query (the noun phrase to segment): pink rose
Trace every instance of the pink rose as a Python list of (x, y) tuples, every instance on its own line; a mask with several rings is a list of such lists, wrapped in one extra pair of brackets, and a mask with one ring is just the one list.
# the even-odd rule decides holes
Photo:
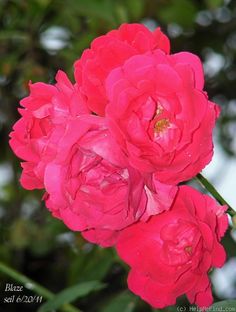
[(123, 24), (117, 30), (113, 30), (106, 34), (95, 39), (91, 44), (91, 48), (84, 51), (80, 59), (75, 62), (75, 78), (81, 88), (81, 92), (86, 96), (88, 106), (91, 110), (99, 115), (104, 115), (107, 102), (107, 97), (105, 93), (105, 81), (110, 72), (115, 68), (123, 65), (125, 61), (135, 55), (139, 55), (156, 49), (160, 49), (167, 53), (169, 53), (170, 46), (168, 38), (158, 28), (153, 32), (149, 31), (143, 24)]
[(65, 73), (59, 71), (56, 76), (56, 86), (43, 83), (30, 84), (30, 95), (22, 100), (21, 104), (24, 108), (19, 109), (22, 118), (16, 122), (10, 135), (10, 145), (16, 155), (24, 160), (22, 164), (23, 170), (21, 178), (21, 183), (23, 187), (27, 189), (42, 188), (44, 187), (43, 179), (45, 164), (53, 157), (54, 153), (49, 144), (49, 139), (56, 127), (63, 127), (63, 123), (69, 118), (81, 114), (89, 113), (89, 111), (83, 103), (83, 99), (76, 86), (72, 86)]
[(126, 159), (106, 128), (106, 119), (95, 116), (84, 115), (69, 121), (65, 127), (65, 133), (58, 132), (59, 137), (57, 141), (58, 151), (54, 161), (48, 163), (45, 172), (44, 182), (47, 193), (46, 204), (54, 216), (62, 220), (71, 229), (75, 231), (82, 231), (85, 238), (92, 242), (97, 243), (105, 247), (113, 245), (116, 241), (119, 231), (138, 220), (146, 220), (152, 215), (163, 211), (169, 208), (176, 194), (177, 188), (173, 186), (164, 185), (157, 181), (150, 175), (144, 178), (137, 170), (126, 165)]
[(129, 274), (128, 281), (129, 288), (135, 293), (154, 307), (161, 308), (175, 304), (177, 298), (185, 293), (190, 303), (195, 303), (201, 307), (209, 307), (212, 303), (211, 285), (207, 274), (212, 267), (220, 267), (224, 264), (226, 256), (223, 246), (219, 243), (227, 228), (228, 224), (227, 215), (224, 213), (227, 208), (226, 206), (220, 206), (210, 197), (202, 194), (188, 186), (181, 186), (170, 210), (155, 216), (145, 223), (139, 222), (123, 230), (118, 239), (117, 250), (121, 258), (131, 266), (131, 270)]
[(106, 108), (106, 112), (111, 132), (128, 156), (130, 165), (144, 172), (155, 172), (160, 182), (175, 184), (192, 178), (208, 164), (212, 157), (213, 152), (212, 133), (219, 110), (217, 106), (208, 100), (206, 93), (202, 91), (204, 80), (202, 66), (198, 57), (190, 53), (184, 52), (171, 55), (166, 55), (162, 50), (156, 50), (144, 55), (138, 55), (131, 57), (121, 66), (112, 70), (106, 80), (106, 91), (109, 101)]

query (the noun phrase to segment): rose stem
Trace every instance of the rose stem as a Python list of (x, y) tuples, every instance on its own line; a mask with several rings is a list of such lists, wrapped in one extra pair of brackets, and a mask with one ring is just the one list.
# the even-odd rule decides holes
[(227, 205), (228, 207), (227, 213), (233, 216), (236, 214), (236, 212), (218, 192), (215, 188), (203, 175), (199, 173), (196, 177), (197, 181), (215, 198), (221, 205)]
[[(46, 288), (37, 283), (14, 269), (11, 268), (5, 264), (1, 262), (0, 263), (0, 270), (3, 274), (4, 273), (23, 285), (24, 285), (27, 289), (27, 284), (31, 285), (28, 288), (29, 289), (33, 291), (39, 295), (42, 296), (47, 299), (53, 299), (55, 295), (55, 294), (50, 291)], [(68, 312), (80, 312), (82, 311), (69, 304), (64, 304), (60, 309), (61, 311)]]

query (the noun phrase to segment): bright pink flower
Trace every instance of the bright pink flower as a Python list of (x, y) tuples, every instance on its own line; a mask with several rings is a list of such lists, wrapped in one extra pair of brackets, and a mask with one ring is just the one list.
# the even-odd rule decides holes
[(27, 189), (42, 188), (44, 187), (43, 179), (45, 163), (51, 159), (54, 153), (49, 143), (49, 139), (56, 127), (61, 127), (68, 118), (83, 114), (90, 113), (85, 105), (77, 87), (72, 85), (65, 73), (59, 71), (56, 76), (56, 86), (43, 83), (30, 84), (30, 95), (22, 100), (21, 104), (24, 108), (19, 110), (22, 117), (14, 126), (11, 135), (10, 146), (18, 157), (22, 158), (25, 162), (22, 163), (23, 170), (21, 178), (21, 183), (23, 187)]
[(54, 216), (62, 220), (71, 229), (75, 231), (84, 231), (84, 237), (90, 241), (105, 246), (113, 245), (116, 240), (119, 231), (138, 220), (147, 220), (151, 215), (162, 212), (170, 207), (178, 188), (172, 186), (164, 185), (157, 181), (150, 175), (144, 179), (137, 170), (126, 165), (126, 159), (106, 128), (106, 120), (101, 117), (85, 115), (69, 121), (65, 128), (65, 133), (58, 132), (58, 152), (54, 160), (46, 166), (44, 181), (47, 193), (46, 204)]
[(171, 209), (161, 214), (154, 216), (146, 223), (139, 222), (123, 230), (119, 237), (117, 247), (118, 253), (122, 259), (130, 265), (131, 269), (128, 279), (129, 289), (153, 306), (157, 308), (162, 308), (170, 305), (174, 305), (177, 297), (185, 294), (191, 303), (195, 303), (201, 307), (209, 307), (212, 303), (211, 285), (207, 274), (212, 267), (220, 267), (224, 264), (226, 256), (223, 246), (219, 243), (227, 228), (228, 224), (227, 214), (225, 214), (226, 206), (220, 206), (210, 197), (202, 194), (188, 186), (181, 186)]
[(106, 34), (95, 39), (91, 44), (91, 48), (84, 51), (80, 59), (75, 64), (75, 78), (81, 88), (81, 92), (86, 96), (88, 106), (91, 110), (99, 115), (104, 115), (107, 98), (105, 92), (105, 81), (110, 72), (115, 68), (121, 66), (127, 60), (133, 56), (142, 54), (156, 49), (160, 49), (167, 53), (169, 53), (170, 46), (168, 38), (158, 28), (153, 32), (149, 31), (143, 24), (123, 24), (117, 30), (113, 30)]
[(198, 57), (190, 53), (184, 52), (171, 55), (166, 55), (162, 50), (156, 50), (151, 53), (131, 57), (121, 66), (111, 71), (106, 80), (106, 91), (109, 101), (106, 112), (112, 134), (128, 156), (130, 165), (144, 172), (156, 172), (158, 179), (165, 183), (175, 184), (192, 178), (208, 164), (212, 157), (213, 152), (212, 133), (219, 110), (217, 106), (208, 100), (206, 93), (202, 91), (204, 80), (202, 66)]

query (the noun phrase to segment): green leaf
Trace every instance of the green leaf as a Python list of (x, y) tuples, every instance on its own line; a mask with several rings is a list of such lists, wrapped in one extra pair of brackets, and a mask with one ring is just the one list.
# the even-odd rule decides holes
[(129, 14), (132, 18), (133, 19), (137, 21), (139, 20), (144, 12), (145, 5), (145, 1), (141, 0), (129, 0), (125, 2), (125, 6), (127, 7)]
[(92, 250), (88, 252), (82, 251), (80, 252), (79, 259), (77, 257), (71, 259), (71, 264), (69, 272), (70, 272), (69, 280), (70, 284), (74, 284), (80, 282), (96, 280), (100, 281), (104, 278), (110, 269), (114, 260), (110, 249), (103, 249), (93, 246)]
[(81, 279), (88, 280), (95, 280), (93, 279), (99, 280), (103, 279), (112, 265), (113, 261), (112, 255), (111, 254), (109, 250), (99, 250), (99, 248), (94, 256), (94, 259), (88, 260), (88, 256), (86, 259), (88, 265), (84, 264), (84, 270), (80, 271), (81, 272), (80, 277), (81, 282), (83, 280)]
[(70, 10), (74, 9), (74, 11), (87, 16), (91, 18), (98, 18), (113, 24), (114, 22), (114, 15), (113, 6), (111, 2), (112, 1), (102, 0), (89, 0), (91, 1), (83, 0), (78, 1), (76, 0), (69, 0), (66, 2), (66, 6), (70, 6)]
[(211, 9), (215, 9), (224, 5), (224, 0), (206, 0), (206, 3), (210, 10)]
[(160, 17), (164, 23), (168, 24), (169, 23), (176, 23), (182, 26), (187, 28), (192, 26), (193, 25), (195, 16), (197, 12), (197, 10), (193, 2), (192, 1), (184, 0), (174, 1), (172, 0), (169, 4), (159, 8), (159, 13)]
[(69, 303), (75, 300), (75, 299), (83, 297), (89, 294), (90, 292), (99, 290), (105, 287), (105, 284), (101, 283), (97, 281), (89, 281), (91, 282), (87, 282), (81, 283), (65, 289), (59, 293), (52, 299), (43, 304), (39, 309), (38, 312), (49, 312), (53, 310), (56, 310), (63, 305), (67, 303)]
[(115, 7), (115, 12), (118, 20), (120, 24), (123, 23), (127, 22), (129, 20), (128, 16), (127, 7), (123, 5), (119, 4), (118, 3)]
[[(214, 304), (209, 308), (209, 311), (217, 311), (215, 310), (222, 311), (229, 311), (228, 307), (229, 308), (235, 308), (230, 310), (233, 311), (235, 311), (236, 305), (236, 300), (223, 300), (225, 301), (221, 301)], [(225, 309), (226, 307), (227, 309), (227, 310)]]
[(119, 311), (126, 312), (133, 312), (137, 303), (138, 299), (137, 297), (127, 291), (125, 291), (112, 298), (101, 311), (102, 312), (121, 312)]

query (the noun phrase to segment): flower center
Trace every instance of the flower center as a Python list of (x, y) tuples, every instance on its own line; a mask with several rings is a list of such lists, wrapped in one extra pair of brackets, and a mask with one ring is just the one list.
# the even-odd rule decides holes
[(190, 261), (192, 257), (196, 251), (196, 247), (201, 236), (196, 226), (193, 224), (184, 220), (179, 220), (175, 223), (171, 223), (163, 227), (160, 233), (163, 244), (162, 246), (161, 257), (162, 260), (169, 265), (181, 265)]
[(186, 246), (184, 249), (185, 251), (188, 255), (192, 255), (192, 246)]
[(159, 134), (163, 132), (169, 127), (170, 123), (168, 119), (166, 118), (159, 120), (155, 123), (154, 128), (154, 132), (158, 134)]

